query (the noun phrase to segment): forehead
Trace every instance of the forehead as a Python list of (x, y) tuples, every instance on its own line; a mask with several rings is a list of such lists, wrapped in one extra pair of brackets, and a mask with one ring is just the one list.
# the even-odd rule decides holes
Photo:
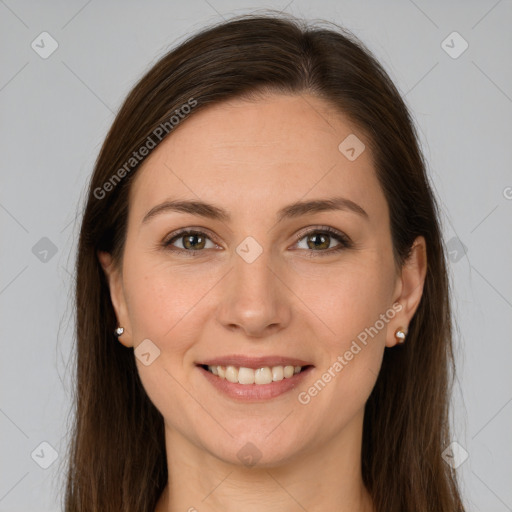
[[(150, 155), (139, 170), (130, 192), (130, 209), (134, 215), (141, 218), (148, 209), (170, 197), (207, 200), (219, 204), (245, 218), (258, 211), (277, 210), (284, 204), (306, 199), (342, 195), (361, 205), (371, 215), (381, 217), (387, 207), (377, 180), (367, 139), (363, 133), (344, 115), (322, 100), (310, 95), (283, 95), (275, 94), (256, 100), (231, 100), (211, 106), (193, 114), (174, 130)], [(349, 137), (356, 136), (366, 147), (358, 157), (351, 162), (338, 146)]]

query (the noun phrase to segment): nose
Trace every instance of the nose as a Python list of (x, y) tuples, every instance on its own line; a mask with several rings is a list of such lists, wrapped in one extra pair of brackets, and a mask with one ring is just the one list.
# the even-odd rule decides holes
[(217, 320), (227, 329), (231, 331), (239, 330), (249, 337), (264, 337), (284, 329), (289, 323), (291, 316), (290, 290), (277, 270), (272, 268), (268, 252), (264, 252), (254, 261), (249, 263), (237, 254), (233, 254), (233, 267), (223, 285), (221, 299), (217, 312)]

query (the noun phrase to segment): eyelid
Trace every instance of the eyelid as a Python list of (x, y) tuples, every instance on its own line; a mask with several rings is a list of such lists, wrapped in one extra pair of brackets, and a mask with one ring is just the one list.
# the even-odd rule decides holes
[(325, 256), (334, 254), (344, 250), (353, 248), (354, 244), (350, 237), (343, 232), (330, 226), (323, 225), (321, 226), (315, 225), (304, 228), (294, 236), (296, 240), (295, 244), (297, 244), (300, 240), (309, 235), (315, 233), (326, 234), (335, 239), (339, 242), (337, 246), (326, 250), (305, 250), (305, 252), (309, 257), (313, 257), (325, 255)]
[(342, 232), (330, 226), (324, 225), (311, 225), (313, 226), (308, 226), (302, 229), (296, 234), (294, 236), (295, 240), (297, 241), (301, 239), (305, 236), (311, 233), (326, 233), (337, 236), (343, 239), (348, 243), (350, 241), (349, 237)]
[[(171, 241), (187, 234), (203, 234), (218, 246), (221, 246), (216, 237), (211, 231), (206, 228), (194, 226), (189, 226), (191, 227), (181, 228), (171, 233), (164, 238), (162, 245), (165, 247), (169, 245)], [(178, 251), (181, 249), (177, 248), (175, 249)], [(194, 252), (192, 251), (185, 251), (188, 252)]]
[[(331, 254), (336, 251), (352, 247), (353, 243), (351, 239), (344, 233), (330, 226), (322, 225), (312, 225), (304, 228), (294, 235), (295, 242), (294, 245), (306, 236), (313, 233), (325, 233), (338, 240), (339, 246), (325, 250), (313, 251), (305, 251), (318, 254), (323, 253)], [(165, 248), (169, 249), (173, 240), (177, 239), (186, 234), (203, 234), (214, 243), (218, 246), (222, 246), (221, 245), (211, 231), (206, 228), (194, 226), (190, 226), (173, 232), (164, 238), (162, 245)], [(204, 252), (204, 250), (190, 251), (174, 247), (170, 250), (177, 252), (192, 254), (192, 255)]]

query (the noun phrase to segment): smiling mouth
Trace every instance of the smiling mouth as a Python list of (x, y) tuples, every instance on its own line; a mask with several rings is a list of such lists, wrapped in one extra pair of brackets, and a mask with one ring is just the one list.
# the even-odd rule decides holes
[(312, 365), (300, 366), (293, 366), (289, 365), (285, 366), (279, 365), (262, 367), (255, 369), (245, 367), (212, 365), (207, 365), (201, 364), (200, 367), (223, 380), (236, 384), (251, 385), (263, 385), (281, 381), (285, 379), (290, 379), (295, 375), (299, 374), (312, 367)]

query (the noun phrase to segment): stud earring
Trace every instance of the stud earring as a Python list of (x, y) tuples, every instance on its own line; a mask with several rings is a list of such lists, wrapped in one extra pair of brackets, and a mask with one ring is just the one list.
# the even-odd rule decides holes
[(124, 328), (122, 327), (117, 327), (114, 332), (114, 333), (117, 337), (121, 336), (124, 332)]
[(406, 334), (406, 332), (400, 328), (395, 331), (395, 337), (398, 343), (401, 344), (405, 342)]

